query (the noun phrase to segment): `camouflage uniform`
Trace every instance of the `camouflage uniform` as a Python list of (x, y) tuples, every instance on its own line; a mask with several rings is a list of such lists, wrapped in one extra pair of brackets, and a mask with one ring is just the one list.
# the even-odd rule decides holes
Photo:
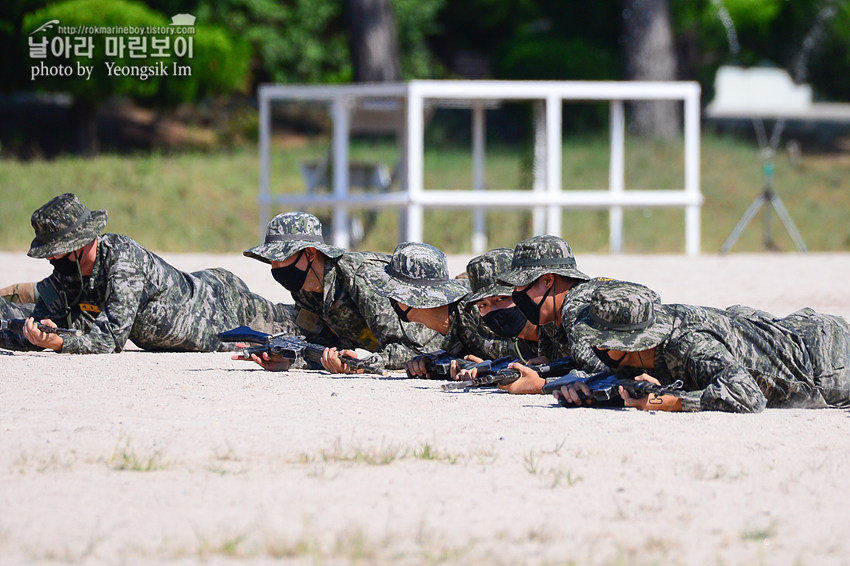
[[(513, 250), (508, 248), (497, 248), (474, 258), (467, 263), (466, 271), (472, 292), (465, 299), (467, 309), (476, 314), (476, 303), (486, 298), (501, 296), (511, 296), (513, 288), (499, 282), (496, 276), (509, 270), (513, 256)], [(538, 355), (538, 342), (517, 337), (510, 339), (514, 350), (509, 354), (524, 362)], [(479, 314), (481, 334), (488, 335), (494, 339), (499, 339), (498, 335), (490, 330)], [(514, 306), (509, 308), (518, 308)]]
[(575, 328), (575, 334), (597, 346), (624, 351), (641, 351), (655, 347), (655, 369), (648, 371), (664, 385), (683, 380), (682, 409), (686, 411), (717, 410), (736, 412), (758, 412), (767, 407), (794, 407), (809, 408), (850, 406), (850, 327), (842, 317), (818, 313), (807, 307), (781, 319), (751, 307), (734, 306), (724, 310), (690, 305), (657, 305), (646, 292), (637, 292), (632, 288), (613, 287), (599, 291)]
[(5, 320), (12, 319), (27, 318), (31, 315), (34, 305), (30, 303), (15, 303), (8, 301), (4, 298), (0, 297), (0, 318)]
[(36, 235), (28, 256), (45, 258), (65, 254), (78, 249), (97, 239), (96, 259), (90, 276), (53, 274), (37, 284), (38, 299), (32, 315), (37, 319), (49, 318), (58, 325), (81, 329), (88, 333), (79, 337), (65, 337), (62, 351), (68, 353), (97, 353), (120, 352), (128, 339), (143, 349), (171, 351), (211, 351), (232, 349), (232, 345), (223, 344), (216, 334), (240, 325), (249, 325), (270, 332), (292, 329), (293, 311), (250, 292), (244, 282), (228, 271), (216, 268), (192, 273), (179, 271), (126, 236), (114, 234), (97, 235), (106, 225), (106, 211), (89, 211), (73, 194), (65, 194), (52, 200), (34, 213), (32, 220)]
[[(13, 303), (8, 301), (4, 298), (0, 296), (0, 319), (8, 320), (11, 319), (24, 319), (30, 317), (32, 313), (34, 305), (29, 303)], [(19, 350), (28, 350), (34, 348), (22, 335), (7, 331), (0, 331), (0, 348)]]
[(469, 302), (465, 297), (470, 291), (466, 281), (449, 279), (447, 263), (444, 253), (429, 244), (406, 242), (398, 245), (388, 266), (369, 282), (377, 294), (413, 308), (425, 309), (449, 305), (449, 328), (439, 344), (434, 347), (429, 346), (430, 351), (441, 349), (456, 357), (470, 354), (491, 359), (511, 355), (513, 349), (511, 342), (480, 332), (481, 322), (477, 312), (471, 312)]
[(403, 368), (405, 362), (425, 351), (435, 348), (440, 339), (439, 334), (421, 325), (401, 322), (385, 298), (376, 294), (369, 282), (383, 273), (390, 260), (390, 255), (367, 252), (348, 252), (324, 243), (319, 220), (314, 216), (301, 212), (289, 212), (277, 216), (269, 224), (264, 244), (245, 251), (245, 255), (264, 262), (284, 261), (304, 248), (313, 247), (325, 256), (322, 293), (300, 290), (292, 293), (296, 314), (295, 323), (308, 340), (323, 345), (346, 349), (360, 348), (381, 354), (387, 369)]
[(579, 313), (586, 307), (597, 289), (621, 282), (607, 278), (591, 278), (577, 269), (574, 256), (568, 243), (559, 237), (547, 235), (533, 237), (521, 242), (516, 246), (510, 272), (499, 276), (501, 280), (516, 287), (523, 287), (531, 284), (544, 275), (550, 273), (573, 279), (575, 284), (566, 292), (558, 320), (539, 326), (539, 355), (553, 360), (572, 355), (579, 369), (574, 373), (585, 376), (594, 374), (606, 369), (587, 343), (573, 339), (571, 331)]

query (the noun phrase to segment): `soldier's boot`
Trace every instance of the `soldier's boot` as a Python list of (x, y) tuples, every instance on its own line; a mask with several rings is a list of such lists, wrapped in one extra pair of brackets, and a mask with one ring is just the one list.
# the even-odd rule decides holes
[(34, 282), (26, 282), (24, 283), (17, 283), (0, 289), (0, 296), (11, 303), (37, 303), (37, 298), (36, 291)]

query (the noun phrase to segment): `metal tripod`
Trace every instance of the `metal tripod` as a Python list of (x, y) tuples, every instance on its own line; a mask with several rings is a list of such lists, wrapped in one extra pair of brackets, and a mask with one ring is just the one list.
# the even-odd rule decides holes
[[(721, 247), (721, 253), (728, 253), (746, 227), (762, 206), (766, 204), (774, 210), (791, 238), (800, 252), (808, 252), (807, 247), (778, 194), (773, 190), (773, 181), (774, 167), (773, 160), (775, 153), (784, 124), (784, 120), (780, 120), (775, 126), (769, 143), (768, 143), (763, 122), (759, 119), (753, 119), (763, 162), (764, 187), (761, 193), (757, 195), (751, 204)], [(772, 250), (778, 249), (773, 238), (770, 210), (766, 209), (763, 214), (763, 235), (765, 248)]]

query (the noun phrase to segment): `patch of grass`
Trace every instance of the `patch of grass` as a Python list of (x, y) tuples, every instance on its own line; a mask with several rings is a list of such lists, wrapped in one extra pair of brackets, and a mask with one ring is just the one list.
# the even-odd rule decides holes
[(265, 552), (270, 557), (278, 559), (293, 558), (305, 556), (313, 557), (315, 562), (322, 562), (318, 560), (322, 555), (318, 542), (313, 538), (309, 537), (305, 537), (294, 541), (290, 541), (274, 538), (269, 538), (265, 543)]
[(121, 445), (117, 446), (106, 460), (106, 464), (112, 469), (118, 471), (132, 471), (145, 472), (163, 470), (167, 468), (167, 464), (163, 459), (161, 454), (157, 451), (149, 455), (139, 455), (130, 449), (128, 442)]
[(305, 453), (301, 453), (297, 458), (297, 463), (306, 464), (319, 462), (326, 463), (343, 463), (382, 466), (390, 464), (395, 461), (407, 459), (442, 462), (450, 464), (455, 464), (461, 459), (460, 455), (446, 452), (428, 443), (424, 443), (410, 448), (394, 445), (383, 445), (376, 447), (364, 447), (360, 446), (344, 447), (338, 438), (330, 450), (323, 450), (316, 455)]
[(425, 442), (421, 447), (415, 448), (411, 452), (414, 459), (420, 460), (443, 461), (454, 465), (458, 460), (458, 456), (443, 452), (433, 447), (429, 444)]
[(742, 532), (740, 536), (741, 540), (745, 541), (760, 542), (764, 542), (774, 537), (775, 535), (775, 525), (769, 525), (761, 528), (749, 528)]
[(246, 539), (246, 535), (238, 535), (234, 536), (229, 536), (220, 542), (212, 543), (200, 536), (197, 554), (198, 558), (206, 559), (212, 556), (243, 557), (243, 552), (240, 547)]
[[(151, 250), (175, 252), (237, 252), (256, 244), (258, 237), (258, 154), (256, 146), (248, 144), (233, 150), (131, 155), (0, 161), (0, 192), (6, 197), (0, 215), (0, 241), (5, 250), (26, 250), (32, 237), (29, 215), (53, 196), (68, 191), (75, 192), (91, 208), (109, 210), (108, 231), (128, 234)], [(850, 251), (850, 225), (844, 220), (850, 204), (850, 154), (804, 154), (799, 160), (781, 151), (775, 158), (774, 186), (811, 251)], [(702, 250), (716, 253), (763, 185), (762, 164), (755, 143), (705, 131), (701, 140), (701, 184), (705, 199), (702, 214)], [(647, 142), (627, 135), (625, 153), (626, 190), (676, 189), (684, 185), (682, 143)], [(627, 209), (624, 213), (624, 248), (629, 253), (678, 253), (684, 251), (684, 212), (680, 209)], [(563, 149), (563, 189), (607, 190), (609, 149), (607, 134), (565, 138)], [(274, 145), (271, 154), (271, 184), (275, 193), (304, 192), (299, 164), (327, 158), (328, 141), (317, 137), (303, 144)], [(460, 190), (472, 187), (471, 151), (467, 148), (425, 147), (425, 189)], [(488, 148), (485, 170), (488, 190), (531, 189), (532, 179), (527, 148), (497, 145)], [(470, 253), (472, 211), (426, 210), (424, 240), (450, 253)], [(608, 252), (608, 212), (603, 210), (563, 211), (562, 234), (579, 254)], [(486, 212), (489, 247), (512, 246), (533, 234), (532, 215), (528, 210)], [(391, 252), (400, 240), (400, 212), (392, 210), (375, 213), (356, 211), (367, 232), (357, 248)], [(398, 151), (389, 143), (352, 142), (351, 160), (384, 162), (392, 169), (398, 159)], [(763, 251), (761, 213), (744, 232), (732, 251)], [(773, 213), (774, 238), (780, 250), (796, 249)], [(308, 209), (328, 221), (329, 210)]]
[(530, 451), (526, 453), (524, 458), (525, 466), (526, 471), (530, 474), (535, 475), (537, 474), (539, 470), (534, 451)]
[(375, 448), (366, 448), (358, 446), (351, 448), (343, 447), (340, 440), (336, 440), (331, 450), (323, 450), (317, 455), (312, 455), (305, 453), (299, 455), (298, 462), (303, 464), (315, 462), (334, 463), (347, 463), (373, 465), (387, 465), (399, 458), (402, 453), (397, 446), (382, 446)]
[(420, 529), (416, 536), (416, 542), (418, 559), (412, 562), (428, 565), (435, 565), (449, 563), (467, 564), (484, 563), (489, 563), (486, 561), (482, 562), (471, 559), (460, 560), (473, 550), (472, 544), (460, 547), (447, 545), (444, 537), (426, 530), (420, 525)]
[(32, 457), (21, 451), (18, 457), (13, 463), (14, 466), (19, 468), (20, 473), (25, 473), (26, 470), (34, 467), (38, 473), (42, 473), (70, 469), (77, 459), (71, 456), (63, 458), (55, 454), (51, 454), (47, 456), (42, 456)]
[[(337, 533), (332, 540), (320, 540), (317, 536), (308, 533), (294, 539), (284, 536), (268, 535), (261, 540), (254, 540), (247, 534), (229, 534), (221, 538), (199, 536), (194, 555), (205, 561), (215, 557), (224, 557), (238, 559), (270, 558), (277, 559), (292, 559), (308, 557), (315, 563), (320, 564), (330, 561), (334, 562), (341, 561), (347, 564), (372, 564), (378, 562), (385, 562), (391, 558), (387, 549), (391, 547), (391, 541), (373, 539), (357, 526)], [(173, 558), (187, 558), (187, 551), (178, 550), (173, 553)]]
[(487, 450), (480, 450), (474, 454), (474, 456), (479, 465), (484, 466), (494, 464), (496, 461), (496, 455), (493, 451)]
[(561, 441), (552, 451), (543, 450), (539, 451), (529, 450), (524, 457), (524, 468), (529, 474), (537, 476), (551, 489), (563, 485), (571, 487), (583, 480), (583, 477), (574, 473), (572, 469), (564, 469), (557, 467), (544, 467), (540, 464), (544, 456), (551, 455), (558, 455), (565, 441)]
[(332, 556), (343, 557), (350, 563), (358, 563), (363, 562), (369, 564), (375, 563), (383, 554), (386, 544), (371, 540), (361, 529), (355, 528), (338, 534), (334, 543), (332, 552)]
[(550, 481), (550, 487), (553, 488), (563, 485), (571, 487), (583, 480), (583, 477), (575, 474), (570, 470), (553, 469), (549, 471), (551, 483)]

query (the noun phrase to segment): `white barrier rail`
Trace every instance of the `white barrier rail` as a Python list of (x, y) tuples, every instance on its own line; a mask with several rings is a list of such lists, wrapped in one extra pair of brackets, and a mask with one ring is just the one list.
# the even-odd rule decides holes
[[(561, 235), (561, 216), (563, 208), (608, 209), (610, 217), (609, 237), (611, 253), (622, 252), (623, 208), (680, 207), (685, 208), (685, 252), (692, 257), (700, 253), (700, 208), (703, 200), (699, 185), (700, 117), (698, 84), (690, 82), (576, 81), (412, 81), (407, 83), (317, 86), (261, 85), (258, 91), (260, 114), (260, 233), (264, 235), (272, 204), (286, 207), (325, 206), (333, 208), (334, 245), (348, 247), (348, 216), (351, 209), (377, 209), (406, 207), (406, 240), (422, 241), (424, 208), (475, 208), (476, 216), (473, 237), (473, 252), (480, 253), (487, 248), (482, 209), (520, 208), (534, 211), (534, 232)], [(326, 195), (272, 194), (270, 188), (271, 103), (279, 100), (298, 101), (321, 101), (330, 105), (333, 127), (332, 155), (333, 191)], [(669, 190), (626, 190), (624, 176), (625, 100), (681, 100), (684, 104), (684, 188)], [(401, 131), (402, 157), (401, 192), (366, 194), (349, 194), (348, 151), (352, 110), (364, 100), (397, 100), (404, 117)], [(528, 100), (536, 103), (535, 181), (533, 190), (490, 190), (484, 200), (484, 101)], [(423, 184), (424, 133), (426, 104), (465, 102), (473, 109), (473, 189), (464, 191), (425, 190)], [(562, 190), (562, 104), (567, 101), (599, 101), (611, 101), (609, 180), (608, 190)]]

